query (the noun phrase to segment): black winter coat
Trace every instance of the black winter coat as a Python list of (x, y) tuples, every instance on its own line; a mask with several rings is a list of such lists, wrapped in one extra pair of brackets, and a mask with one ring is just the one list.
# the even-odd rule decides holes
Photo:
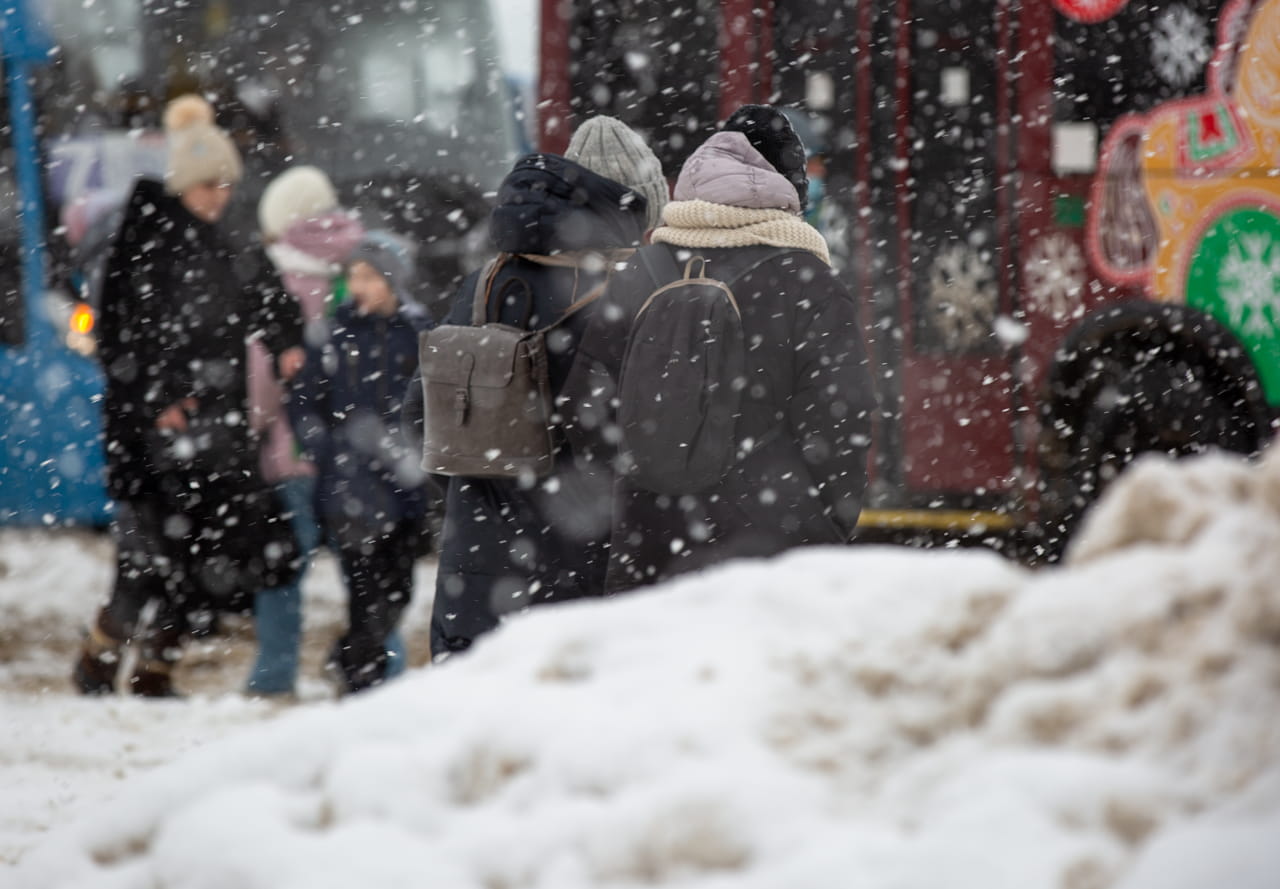
[[(606, 590), (616, 592), (738, 557), (765, 557), (799, 545), (842, 543), (850, 539), (862, 506), (875, 397), (855, 304), (830, 268), (810, 254), (794, 250), (766, 260), (732, 286), (741, 310), (747, 353), (748, 379), (735, 434), (764, 443), (739, 462), (710, 490), (673, 499), (640, 489), (620, 475), (615, 485)], [(579, 408), (569, 431), (578, 451), (603, 461), (615, 457), (611, 404), (631, 322), (641, 305), (658, 285), (637, 257), (612, 282), (580, 346), (580, 373), (575, 373), (571, 394)], [(706, 274), (727, 281), (778, 250), (770, 246), (692, 250), (707, 260)], [(652, 245), (644, 250), (678, 250), (666, 245)]]
[[(500, 615), (534, 604), (602, 594), (606, 564), (611, 477), (586, 463), (565, 444), (551, 474), (528, 489), (511, 479), (449, 478), (432, 629), (433, 654), (466, 649), (475, 637), (495, 626)], [(494, 278), (487, 319), (531, 330), (555, 322), (571, 304), (602, 281), (609, 268), (596, 256), (576, 268), (544, 265), (521, 255), (545, 256), (569, 251), (604, 251), (637, 246), (644, 233), (645, 201), (641, 196), (558, 156), (534, 155), (519, 162), (504, 182), (490, 225), (494, 247), (510, 256)], [(550, 387), (559, 399), (593, 306), (575, 314), (548, 336)], [(462, 282), (448, 321), (452, 324), (470, 324), (476, 274)]]
[[(293, 572), (281, 566), (294, 556), (294, 542), (271, 494), (258, 475), (256, 448), (250, 436), (246, 387), (246, 338), (259, 333), (273, 355), (302, 344), (302, 323), (297, 303), (284, 292), (260, 249), (233, 250), (216, 227), (197, 219), (157, 181), (141, 180), (134, 189), (106, 261), (97, 346), (106, 377), (104, 408), (109, 492), (117, 500), (157, 500), (189, 522), (187, 533), (200, 542), (192, 548), (194, 559), (251, 569), (233, 581), (245, 592), (287, 581)], [(197, 405), (190, 412), (191, 434), (181, 449), (171, 448), (154, 424), (163, 410), (190, 399)], [(184, 453), (188, 459), (175, 460), (174, 453)]]
[(401, 429), (402, 400), (417, 365), (418, 334), (430, 326), (430, 319), (419, 305), (404, 306), (389, 317), (359, 314), (353, 303), (341, 305), (330, 322), (331, 332), (326, 341), (308, 347), (306, 364), (291, 386), (286, 405), (295, 436), (316, 464), (316, 513), (330, 540), (341, 548), (352, 548), (383, 537), (395, 523), (422, 518), (428, 505), (419, 458)]

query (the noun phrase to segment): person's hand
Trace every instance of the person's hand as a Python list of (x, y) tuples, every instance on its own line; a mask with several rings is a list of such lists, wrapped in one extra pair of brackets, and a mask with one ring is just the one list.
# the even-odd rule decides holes
[(300, 347), (293, 347), (282, 352), (278, 358), (279, 374), (283, 380), (288, 381), (292, 379), (305, 364), (305, 351)]
[(156, 428), (163, 430), (170, 430), (180, 433), (185, 432), (188, 427), (188, 412), (195, 409), (197, 405), (196, 399), (188, 398), (181, 402), (172, 405), (163, 411), (155, 421)]

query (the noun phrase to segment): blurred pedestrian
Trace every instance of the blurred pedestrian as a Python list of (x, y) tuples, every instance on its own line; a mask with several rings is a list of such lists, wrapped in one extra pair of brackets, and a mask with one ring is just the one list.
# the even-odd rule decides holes
[(431, 324), (425, 309), (411, 297), (415, 265), (412, 245), (386, 230), (367, 233), (350, 258), (346, 275), (347, 301), (337, 307), (326, 334), (309, 341), (307, 363), (291, 387), (286, 407), (299, 442), (317, 466), (316, 512), (327, 541), (337, 552), (348, 595), (348, 626), (329, 658), (347, 692), (356, 692), (378, 684), (403, 669), (403, 650), (394, 631), (413, 594), (413, 566), (423, 546), (428, 496), (418, 454), (401, 431), (402, 401), (417, 362), (418, 334)]
[(99, 353), (106, 377), (104, 407), (109, 491), (117, 506), (112, 531), (117, 547), (117, 572), (109, 603), (98, 612), (73, 671), (74, 686), (85, 695), (113, 692), (122, 646), (135, 635), (144, 606), (153, 602), (157, 612), (141, 635), (138, 663), (128, 690), (142, 696), (174, 696), (171, 671), (178, 660), (191, 609), (244, 592), (283, 587), (296, 582), (297, 545), (269, 487), (261, 479), (250, 441), (245, 376), (245, 340), (252, 332), (261, 335), (282, 377), (291, 377), (303, 363), (302, 327), (296, 303), (285, 296), (261, 251), (231, 249), (217, 225), (242, 171), (240, 157), (226, 133), (214, 126), (212, 107), (195, 95), (171, 102), (165, 114), (169, 158), (163, 182), (144, 178), (136, 184), (111, 249), (102, 290)]
[[(648, 488), (627, 471), (635, 462), (624, 450), (615, 456), (622, 471), (615, 488), (606, 589), (616, 592), (737, 557), (763, 557), (800, 545), (843, 543), (853, 534), (866, 481), (874, 396), (856, 306), (830, 268), (826, 242), (801, 216), (807, 192), (804, 149), (784, 115), (766, 106), (747, 106), (686, 160), (651, 246), (642, 249), (612, 282), (581, 344), (581, 364), (571, 389), (603, 416), (581, 412), (570, 433), (580, 449), (607, 455), (618, 439), (634, 441), (647, 434), (656, 443), (713, 418), (696, 410), (687, 418), (653, 400), (666, 370), (639, 367), (642, 402), (615, 404), (630, 391), (617, 389), (636, 316), (654, 293), (691, 272), (730, 285), (741, 330), (741, 378), (724, 380), (720, 391), (741, 399), (728, 414), (733, 444), (711, 482), (683, 491), (674, 477)], [(674, 329), (684, 324), (681, 306), (656, 299), (648, 304), (672, 311), (653, 322)], [(691, 441), (667, 440), (671, 466), (682, 465)], [(620, 412), (652, 413), (641, 429), (617, 425)], [(718, 396), (708, 391), (702, 397), (709, 403)]]
[[(593, 305), (567, 313), (605, 281), (610, 271), (640, 245), (648, 229), (658, 221), (669, 191), (659, 161), (642, 139), (617, 119), (597, 116), (582, 125), (571, 141), (566, 157), (537, 154), (522, 158), (503, 182), (491, 220), (491, 241), (499, 253), (485, 282), (478, 272), (462, 282), (448, 324), (470, 325), (476, 317), (533, 331), (556, 323), (546, 338), (549, 391), (558, 412), (573, 411), (560, 396)], [(607, 466), (594, 467), (567, 445), (561, 446), (549, 474), (541, 479), (450, 477), (431, 631), (432, 656), (464, 650), (480, 635), (496, 626), (502, 615), (533, 605), (602, 593), (610, 522), (609, 497), (612, 481)], [(562, 444), (563, 434), (553, 430), (553, 438)]]
[[(335, 286), (341, 282), (347, 260), (365, 233), (356, 215), (341, 207), (329, 176), (314, 166), (295, 166), (270, 181), (257, 207), (260, 229), (269, 255), (289, 295), (298, 303), (309, 341), (320, 342), (327, 332), (326, 318), (335, 308)], [(288, 421), (281, 388), (265, 343), (253, 338), (248, 347), (249, 390), (252, 428), (261, 441), (261, 473), (265, 481), (274, 486), (302, 551), (302, 574), (322, 539), (313, 504), (315, 467), (301, 452)], [(298, 583), (259, 593), (253, 605), (259, 653), (247, 684), (247, 692), (258, 695), (287, 695), (295, 691), (302, 634), (301, 576)]]

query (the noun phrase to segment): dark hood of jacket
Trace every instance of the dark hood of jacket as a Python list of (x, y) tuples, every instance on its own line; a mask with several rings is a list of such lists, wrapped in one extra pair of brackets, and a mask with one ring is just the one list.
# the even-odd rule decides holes
[(501, 252), (546, 255), (556, 252), (632, 247), (640, 243), (646, 227), (646, 201), (640, 194), (557, 155), (533, 154), (521, 159), (503, 181), (498, 194), (498, 205), (491, 215), (490, 236), (494, 247)]

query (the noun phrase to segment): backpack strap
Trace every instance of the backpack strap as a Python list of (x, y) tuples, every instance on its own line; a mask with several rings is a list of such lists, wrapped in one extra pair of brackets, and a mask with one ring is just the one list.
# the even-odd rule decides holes
[(599, 283), (581, 298), (572, 303), (557, 320), (537, 330), (536, 333), (545, 334), (566, 321), (574, 314), (599, 298), (606, 290), (611, 277), (607, 274), (605, 280)]
[(673, 251), (664, 247), (657, 250), (641, 250), (637, 254), (656, 287), (679, 280), (682, 276), (682, 271), (677, 261)]
[[(789, 248), (784, 248), (770, 253), (736, 273), (730, 279), (719, 279), (731, 287), (742, 279), (762, 266), (782, 256), (792, 253), (802, 253), (806, 251)], [(710, 277), (716, 278), (714, 272)]]
[(507, 258), (507, 254), (500, 254), (485, 265), (477, 277), (475, 288), (473, 293), (472, 326), (481, 326), (488, 322), (488, 306), (490, 294), (496, 273)]
[(569, 267), (580, 268), (591, 259), (608, 263), (617, 263), (626, 262), (636, 252), (636, 248), (603, 248), (580, 251), (569, 251), (552, 254), (517, 254), (521, 258), (539, 265), (554, 267)]

